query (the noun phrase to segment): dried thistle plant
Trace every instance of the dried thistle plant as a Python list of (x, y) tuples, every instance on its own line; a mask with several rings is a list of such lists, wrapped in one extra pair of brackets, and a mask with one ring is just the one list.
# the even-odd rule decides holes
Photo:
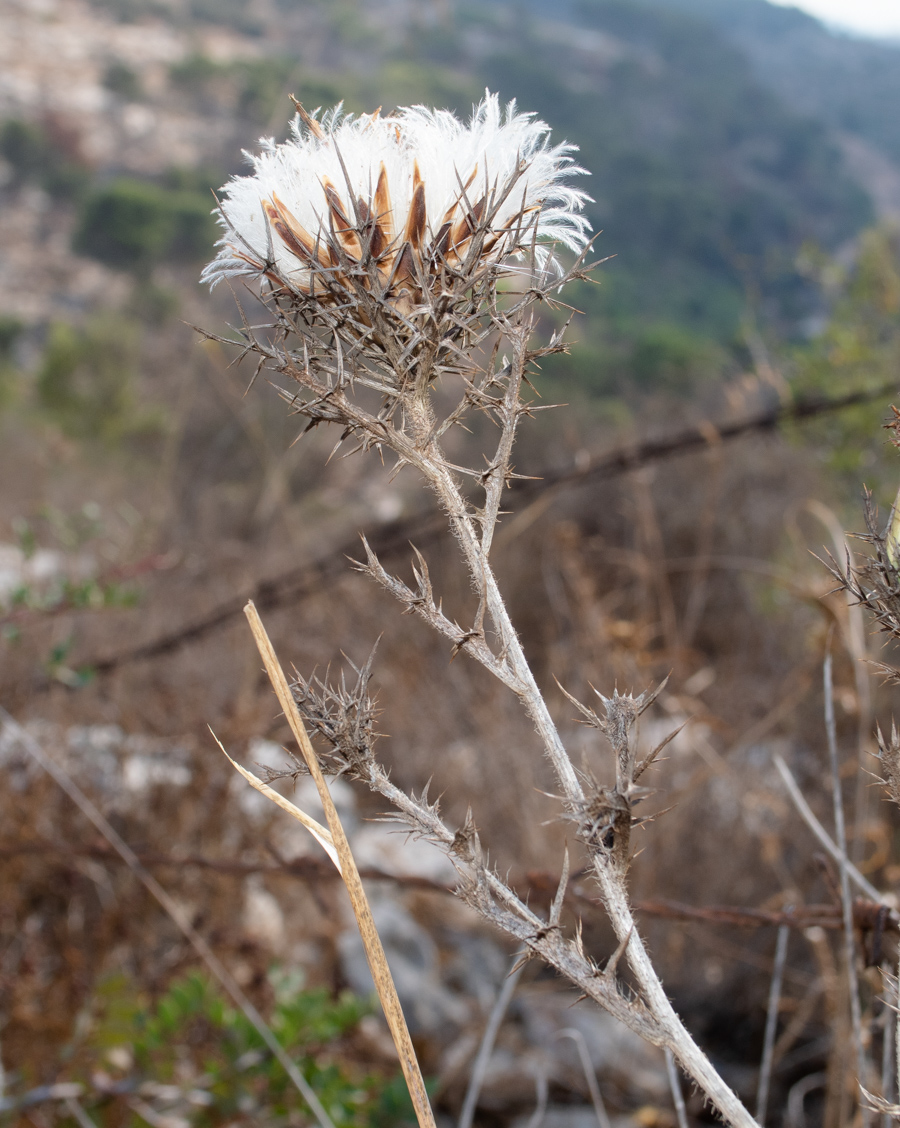
[[(886, 524), (882, 525), (870, 494), (866, 491), (865, 500), (866, 532), (856, 537), (870, 547), (867, 554), (854, 558), (848, 553), (842, 564), (830, 555), (825, 563), (840, 588), (869, 612), (880, 631), (900, 643), (900, 491), (897, 496)], [(900, 806), (900, 736), (894, 724), (889, 739), (878, 728), (876, 735), (884, 776), (883, 782), (891, 799)], [(891, 433), (891, 443), (900, 449), (900, 411), (892, 405), (892, 418), (885, 426)], [(873, 665), (891, 684), (900, 685), (900, 670), (889, 664), (878, 662)]]
[[(374, 754), (375, 706), (369, 694), (372, 661), (356, 673), (355, 685), (297, 680), (292, 689), (302, 716), (326, 745), (320, 767), (359, 780), (392, 803), (399, 822), (446, 850), (460, 872), (460, 895), (487, 919), (542, 958), (639, 1035), (670, 1051), (729, 1123), (747, 1128), (755, 1122), (691, 1037), (671, 1006), (634, 923), (626, 886), (634, 805), (646, 794), (637, 782), (649, 761), (635, 765), (634, 724), (654, 695), (603, 697), (604, 717), (575, 702), (612, 745), (617, 773), (614, 788), (601, 788), (575, 771), (513, 627), (491, 567), (490, 554), (504, 490), (515, 475), (511, 458), (519, 422), (536, 410), (526, 397), (529, 373), (540, 358), (567, 350), (560, 331), (542, 345), (531, 340), (537, 307), (558, 305), (561, 286), (587, 276), (588, 225), (580, 213), (586, 196), (566, 179), (583, 171), (573, 164), (570, 145), (550, 146), (548, 126), (487, 94), (468, 123), (419, 107), (351, 119), (336, 110), (319, 119), (299, 106), (292, 139), (281, 146), (267, 143), (250, 176), (231, 180), (218, 212), (225, 231), (205, 280), (248, 278), (270, 314), (265, 324), (252, 324), (243, 313), (239, 344), (278, 385), (291, 410), (312, 426), (333, 422), (358, 450), (376, 449), (417, 470), (434, 492), (457, 540), (478, 601), (471, 623), (460, 624), (446, 616), (434, 591), (425, 559), (417, 552), (412, 586), (387, 572), (368, 545), (360, 568), (401, 603), (514, 692), (532, 720), (556, 777), (564, 818), (576, 821), (619, 946), (603, 969), (586, 954), (579, 933), (566, 935), (560, 922), (569, 862), (546, 920), (529, 908), (489, 864), (472, 819), (450, 828), (427, 795), (410, 796), (394, 785)], [(475, 411), (494, 422), (499, 436), (483, 467), (453, 465), (445, 455), (442, 438)], [(564, 268), (555, 255), (560, 246), (574, 254), (575, 264)], [(627, 987), (616, 974), (622, 958), (631, 970)], [(449, 407), (435, 393), (436, 386), (456, 392)]]

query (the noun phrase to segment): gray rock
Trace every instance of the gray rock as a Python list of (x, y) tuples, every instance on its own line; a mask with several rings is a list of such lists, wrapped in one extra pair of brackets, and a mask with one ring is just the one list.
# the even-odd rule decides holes
[[(374, 921), (383, 945), (411, 1033), (444, 1036), (470, 1019), (470, 1009), (462, 999), (453, 995), (442, 983), (438, 949), (429, 935), (414, 919), (403, 905), (389, 896), (373, 892), (370, 897)], [(375, 989), (362, 942), (357, 929), (344, 930), (336, 943), (343, 973), (350, 987), (359, 994), (368, 995)]]

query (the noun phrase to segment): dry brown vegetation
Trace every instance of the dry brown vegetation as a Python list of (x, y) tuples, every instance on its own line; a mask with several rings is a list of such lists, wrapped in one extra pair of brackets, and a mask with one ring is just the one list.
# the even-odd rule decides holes
[[(878, 680), (859, 679), (845, 600), (808, 551), (830, 538), (808, 500), (822, 490), (806, 451), (774, 435), (752, 435), (608, 479), (536, 497), (499, 526), (495, 564), (525, 647), (569, 745), (597, 771), (598, 742), (553, 685), (640, 688), (671, 675), (648, 726), (648, 740), (689, 719), (653, 777), (652, 809), (665, 812), (641, 829), (630, 884), (642, 927), (671, 997), (731, 1082), (752, 1099), (775, 946), (774, 927), (740, 927), (715, 911), (726, 906), (771, 910), (834, 903), (834, 880), (816, 864), (816, 844), (791, 807), (770, 761), (773, 749), (788, 756), (808, 798), (828, 823), (828, 793), (819, 669), (833, 624), (839, 737), (845, 760), (853, 855), (880, 889), (895, 880), (894, 811), (858, 772), (872, 768), (873, 714), (860, 685), (879, 698)], [(264, 388), (242, 401), (240, 374), (226, 373), (179, 332), (171, 336), (171, 353), (194, 358), (169, 376), (172, 386), (200, 383), (185, 395), (168, 465), (82, 450), (62, 438), (38, 447), (11, 431), (3, 445), (6, 520), (48, 501), (69, 514), (86, 495), (98, 500), (107, 522), (96, 542), (115, 568), (137, 567), (142, 598), (134, 610), (17, 611), (21, 640), (3, 651), (3, 703), (20, 718), (43, 722), (34, 731), (54, 757), (64, 753), (82, 782), (255, 997), (265, 1003), (267, 964), (302, 965), (314, 983), (343, 984), (336, 946), (343, 919), (328, 872), (312, 861), (288, 864), (297, 847), (271, 814), (262, 824), (247, 815), (205, 726), (236, 751), (258, 737), (288, 742), (244, 624), (238, 616), (149, 660), (123, 661), (77, 689), (63, 684), (64, 674), (190, 624), (221, 601), (344, 545), (396, 496), (409, 514), (411, 484), (389, 485), (375, 455), (319, 468), (328, 442), (313, 435), (285, 456), (289, 434)], [(441, 793), (448, 822), (459, 823), (472, 802), (477, 824), (490, 827), (491, 857), (535, 906), (547, 905), (557, 879), (545, 859), (559, 856), (565, 827), (545, 824), (551, 780), (514, 701), (414, 618), (397, 616), (390, 601), (340, 558), (298, 595), (264, 612), (281, 658), (305, 673), (364, 659), (378, 637), (379, 752), (399, 786)], [(3, 827), (4, 1066), (38, 1082), (53, 1077), (76, 1020), (106, 974), (123, 968), (151, 995), (197, 958), (51, 781), (6, 752)], [(829, 1122), (840, 1123), (845, 1000), (838, 937), (819, 922), (790, 938), (770, 1109), (784, 1109), (789, 1090), (826, 1068)], [(104, 724), (161, 742), (148, 754), (189, 768), (190, 786), (153, 782), (132, 797), (94, 773), (74, 726)], [(563, 422), (543, 417), (542, 441), (527, 439), (520, 469), (538, 471), (605, 440), (589, 423)], [(429, 531), (421, 546), (450, 613), (466, 606), (468, 589), (449, 540)], [(588, 879), (575, 879), (565, 913), (583, 919), (586, 948), (601, 961), (615, 946)], [(437, 1108), (454, 1108), (465, 1074), (433, 1033), (417, 1037), (426, 1072), (449, 1070)], [(418, 919), (445, 932), (464, 927), (442, 893), (412, 889), (402, 895)], [(273, 893), (285, 916), (274, 935), (252, 925), (253, 890)], [(135, 751), (113, 733), (106, 754), (112, 776)], [(867, 1020), (878, 1017), (880, 984), (862, 972)], [(47, 663), (51, 647), (72, 636), (75, 644), (56, 667)], [(577, 1071), (552, 1090), (557, 1101), (580, 1090)], [(289, 497), (260, 520), (261, 501), (281, 489)], [(619, 1089), (606, 1102), (633, 1109), (638, 1095)], [(529, 1107), (499, 1083), (499, 1107)], [(241, 466), (241, 480), (219, 480), (228, 457)], [(874, 942), (872, 928), (858, 935), (861, 963)], [(704, 920), (660, 901), (713, 910)], [(344, 1047), (347, 1054), (379, 1056), (377, 1045)], [(52, 532), (35, 522), (39, 540), (52, 544)], [(143, 516), (130, 528), (125, 504)], [(403, 569), (404, 550), (384, 561)]]
[[(94, 801), (264, 1014), (273, 1016), (284, 994), (272, 966), (332, 991), (365, 989), (345, 898), (331, 866), (281, 813), (253, 803), (216, 748), (208, 727), (239, 760), (276, 768), (291, 742), (240, 609), (253, 596), (286, 668), (333, 681), (378, 648), (370, 690), (377, 698), (378, 757), (400, 790), (439, 796), (446, 825), (464, 828), (469, 807), (496, 871), (540, 917), (551, 913), (567, 844), (573, 868), (558, 923), (569, 938), (581, 927), (586, 958), (602, 967), (617, 948), (590, 866), (583, 821), (559, 820), (559, 785), (513, 692), (486, 677), (469, 653), (485, 637), (442, 638), (351, 565), (363, 530), (386, 571), (413, 586), (411, 541), (422, 553), (447, 620), (479, 623), (479, 602), (452, 538), (435, 519), (415, 468), (394, 479), (376, 452), (327, 461), (335, 437), (301, 429), (263, 380), (245, 396), (252, 369), (228, 367), (235, 352), (167, 316), (152, 285), (117, 279), (125, 295), (112, 315), (134, 333), (135, 390), (90, 434), (27, 389), (7, 399), (0, 422), (0, 537), (24, 586), (0, 613), (0, 702)], [(870, 415), (847, 425), (772, 427), (772, 403), (791, 408), (781, 371), (802, 376), (802, 361), (762, 356), (754, 371), (726, 374), (689, 401), (660, 393), (611, 410), (588, 399), (524, 422), (514, 470), (542, 478), (505, 494), (491, 560), (530, 665), (576, 769), (604, 796), (615, 783), (606, 741), (569, 699), (665, 686), (641, 722), (641, 753), (683, 726), (645, 777), (628, 886), (641, 935), (679, 1015), (725, 1080), (753, 1112), (761, 1071), (770, 1076), (767, 1124), (845, 1126), (866, 1115), (856, 1087), (858, 1046), (867, 1058), (866, 1088), (893, 1101), (888, 969), (896, 969), (897, 814), (869, 773), (895, 778), (877, 759), (876, 723), (889, 735), (895, 691), (868, 660), (888, 660), (874, 629), (812, 552), (844, 561), (843, 525), (863, 525), (855, 491), (826, 462), (832, 453), (868, 443), (878, 474), (894, 475)], [(39, 1086), (76, 1080), (95, 1123), (179, 1123), (148, 1064), (122, 1053), (134, 1033), (110, 1023), (110, 1012), (163, 999), (183, 974), (202, 966), (195, 949), (111, 847), (5, 725), (0, 747), (0, 1047), (10, 1124), (78, 1120), (84, 1109), (48, 1099), (19, 1110), (14, 1101)], [(460, 1114), (480, 1039), (518, 947), (452, 899), (453, 872), (373, 821), (385, 799), (336, 787), (391, 960), (439, 1122)], [(536, 1104), (554, 1128), (595, 1122), (593, 1079), (615, 1123), (670, 1126), (678, 1115), (661, 1050), (642, 1047), (588, 1006), (533, 960), (518, 979), (483, 1086), (476, 1125), (527, 1124)], [(773, 758), (784, 757), (821, 822), (834, 826), (821, 667), (830, 650), (850, 858), (880, 892), (850, 905), (861, 1012), (854, 1032), (842, 933), (841, 876), (792, 804)], [(370, 1016), (303, 1044), (322, 1071), (333, 1065), (377, 1095), (397, 1066), (380, 1021)], [(182, 297), (181, 317), (228, 337), (231, 295), (200, 296), (190, 275), (165, 266), (154, 277)], [(219, 1034), (200, 1022), (177, 1047), (182, 1089), (196, 1083)], [(482, 420), (447, 437), (447, 459), (473, 466), (495, 431)], [(871, 236), (884, 273), (884, 319), (896, 318), (896, 242)], [(266, 1122), (266, 1097), (228, 1114), (187, 1111), (200, 1122)], [(845, 348), (824, 388), (856, 387), (855, 348)], [(405, 1113), (370, 1105), (347, 1123), (399, 1123)], [(888, 379), (897, 338), (882, 334), (876, 374)], [(684, 1092), (690, 1122), (713, 1118), (701, 1092)], [(535, 339), (546, 344), (561, 317), (542, 309)], [(586, 1077), (571, 1030), (584, 1040), (591, 1066)], [(553, 381), (535, 374), (537, 392), (553, 401)], [(620, 986), (641, 986), (620, 960)], [(241, 293), (252, 322), (264, 312)], [(300, 1104), (279, 1122), (304, 1122)], [(306, 697), (308, 722), (322, 703)]]

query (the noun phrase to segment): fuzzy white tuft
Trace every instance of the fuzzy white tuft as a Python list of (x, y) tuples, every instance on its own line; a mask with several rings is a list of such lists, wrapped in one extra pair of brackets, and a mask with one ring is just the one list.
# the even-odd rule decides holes
[[(229, 180), (217, 213), (224, 230), (216, 258), (203, 270), (203, 280), (213, 285), (230, 276), (271, 274), (298, 291), (309, 293), (312, 258), (328, 266), (327, 245), (338, 239), (346, 255), (359, 259), (362, 249), (359, 233), (368, 223), (375, 240), (370, 246), (384, 276), (396, 277), (407, 245), (414, 251), (420, 274), (423, 265), (461, 260), (476, 219), (521, 171), (510, 193), (491, 219), (491, 230), (508, 234), (496, 244), (506, 255), (527, 250), (536, 229), (538, 244), (556, 243), (578, 253), (587, 243), (590, 225), (581, 213), (588, 196), (568, 183), (566, 178), (586, 172), (572, 162), (573, 144), (550, 145), (548, 126), (531, 114), (518, 113), (514, 101), (503, 110), (496, 95), (487, 92), (466, 125), (452, 113), (418, 106), (403, 108), (388, 117), (343, 115), (340, 106), (321, 117), (297, 114), (290, 139), (281, 145), (264, 139), (260, 155), (248, 155), (254, 174)], [(531, 217), (519, 246), (509, 235), (523, 214)], [(485, 255), (490, 254), (491, 240), (485, 241)], [(546, 247), (538, 253), (545, 261)]]

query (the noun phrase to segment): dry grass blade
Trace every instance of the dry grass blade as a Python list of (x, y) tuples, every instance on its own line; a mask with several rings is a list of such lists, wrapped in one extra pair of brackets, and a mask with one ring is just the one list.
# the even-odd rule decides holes
[(70, 1097), (64, 1102), (67, 1109), (72, 1117), (81, 1128), (96, 1128), (94, 1122), (87, 1114), (75, 1097)]
[(564, 1028), (555, 1035), (556, 1039), (565, 1038), (572, 1040), (575, 1044), (593, 1105), (599, 1128), (611, 1128), (611, 1123), (600, 1092), (596, 1076), (584, 1036), (578, 1028)]
[[(897, 1016), (897, 992), (894, 977), (890, 974), (889, 965), (886, 961), (882, 966), (882, 974), (884, 982), (883, 1009), (884, 1024), (882, 1042), (881, 1096), (884, 1101), (890, 1102), (895, 1080), (894, 1074), (895, 1066), (895, 1040)], [(882, 1128), (890, 1128), (892, 1120), (888, 1112), (882, 1111)]]
[(210, 730), (220, 749), (234, 768), (251, 786), (301, 823), (319, 843), (332, 861), (339, 873), (343, 873), (330, 831), (300, 809), (241, 765), (231, 758), (214, 732)]
[(0, 706), (0, 719), (5, 727), (11, 729), (27, 752), (55, 781), (103, 836), (162, 907), (202, 959), (209, 970), (254, 1027), (309, 1106), (322, 1128), (336, 1128), (311, 1087), (287, 1054), (256, 1008), (243, 992), (231, 974), (190, 922), (179, 905), (144, 867), (134, 852), (63, 768), (52, 760), (34, 738)]
[(342, 876), (350, 897), (375, 985), (397, 1050), (420, 1128), (436, 1128), (425, 1086), (393, 980), (352, 853), (337, 811), (285, 676), (265, 629), (253, 603), (248, 601), (245, 612), (258, 649), (273, 687), (319, 793), (338, 858)]

